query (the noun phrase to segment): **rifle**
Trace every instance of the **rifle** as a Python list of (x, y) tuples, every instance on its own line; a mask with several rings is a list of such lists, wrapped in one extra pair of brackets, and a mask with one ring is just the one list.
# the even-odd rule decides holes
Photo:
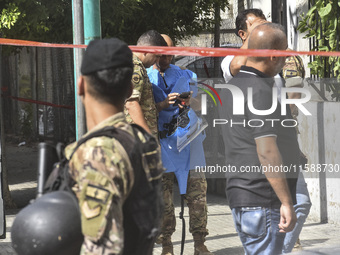
[(38, 172), (37, 193), (37, 198), (43, 195), (43, 192), (46, 181), (48, 177), (51, 173), (54, 167), (53, 167), (55, 163), (60, 161), (64, 148), (63, 144), (59, 143), (56, 146), (49, 143), (43, 142), (44, 143), (39, 143), (39, 148), (38, 146), (39, 151), (38, 156)]

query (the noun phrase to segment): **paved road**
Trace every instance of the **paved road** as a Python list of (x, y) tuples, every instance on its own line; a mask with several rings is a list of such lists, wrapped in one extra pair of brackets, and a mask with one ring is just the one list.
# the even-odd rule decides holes
[[(220, 196), (208, 195), (208, 228), (210, 233), (207, 237), (206, 245), (215, 255), (243, 255), (244, 253), (238, 237), (235, 231), (230, 210), (226, 203), (226, 199)], [(319, 254), (340, 254), (339, 248), (338, 253), (334, 253), (335, 249), (327, 250), (327, 248), (339, 244), (340, 236), (340, 230), (339, 226), (328, 224), (321, 224), (307, 221), (301, 235), (301, 241), (304, 248), (304, 254), (317, 254), (309, 250), (314, 249), (318, 250)], [(7, 235), (6, 239), (0, 241), (0, 255), (11, 255), (15, 254), (11, 246), (10, 232), (12, 223), (18, 210), (11, 210), (7, 212)], [(17, 197), (21, 194), (26, 194), (26, 202), (28, 198), (27, 193), (35, 194), (31, 192), (37, 187), (35, 182), (30, 181), (25, 183), (12, 185), (10, 187)], [(186, 235), (186, 240), (184, 254), (190, 255), (193, 254), (193, 241), (188, 229), (188, 209), (185, 207)], [(177, 224), (176, 231), (173, 236), (175, 254), (180, 254), (180, 250), (182, 223), (177, 216)], [(161, 254), (161, 247), (157, 244), (154, 250), (155, 255)], [(176, 199), (176, 214), (178, 217), (180, 210), (179, 203), (179, 199)], [(179, 198), (179, 194), (175, 194), (175, 198)]]
[[(231, 213), (225, 198), (220, 196), (208, 195), (208, 228), (210, 233), (207, 237), (206, 245), (215, 255), (243, 255), (244, 253), (238, 237), (235, 231)], [(29, 148), (21, 147), (8, 148), (8, 155), (7, 160), (13, 164), (10, 166), (9, 177), (10, 188), (12, 196), (19, 208), (27, 205), (30, 199), (34, 198), (36, 189), (36, 173), (37, 151)], [(340, 227), (332, 224), (323, 224), (312, 222), (308, 218), (300, 236), (301, 242), (304, 249), (303, 255), (308, 254), (340, 254), (340, 248), (339, 244), (340, 238)], [(6, 217), (7, 223), (7, 228), (6, 239), (0, 241), (0, 255), (11, 255), (15, 254), (11, 246), (11, 240), (10, 236), (11, 226), (18, 210), (9, 210)], [(188, 209), (185, 207), (186, 235), (186, 240), (184, 254), (189, 255), (193, 254), (193, 241), (188, 229)], [(177, 219), (177, 224), (176, 231), (173, 236), (175, 254), (180, 254), (181, 233), (182, 225), (181, 220)], [(180, 210), (179, 195), (175, 193), (176, 203), (176, 216), (178, 216)], [(161, 254), (161, 247), (156, 245), (154, 251), (155, 255)], [(337, 250), (329, 248), (337, 245)]]

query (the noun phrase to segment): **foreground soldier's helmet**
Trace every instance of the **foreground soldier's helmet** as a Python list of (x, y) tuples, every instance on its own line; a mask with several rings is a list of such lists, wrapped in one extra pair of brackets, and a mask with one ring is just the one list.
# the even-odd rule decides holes
[(33, 203), (29, 205), (19, 212), (14, 221), (11, 232), (12, 242), (13, 247), (18, 255), (70, 255), (79, 254), (83, 240), (83, 236), (81, 232), (81, 223), (79, 209), (77, 201), (73, 194), (63, 191), (58, 191), (46, 194), (39, 198)]

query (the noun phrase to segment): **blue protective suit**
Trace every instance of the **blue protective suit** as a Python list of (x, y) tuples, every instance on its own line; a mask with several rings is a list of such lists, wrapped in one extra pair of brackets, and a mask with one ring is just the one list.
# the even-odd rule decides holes
[[(203, 147), (203, 141), (206, 136), (202, 133), (196, 137), (193, 141), (180, 152), (177, 147), (178, 137), (184, 137), (190, 135), (190, 126), (194, 126), (198, 118), (191, 108), (187, 114), (189, 116), (190, 122), (186, 127), (178, 127), (173, 134), (167, 134), (165, 138), (160, 139), (162, 162), (167, 172), (174, 172), (178, 181), (180, 191), (181, 195), (186, 193), (188, 175), (190, 170), (195, 169), (195, 166), (204, 166), (206, 165)], [(168, 94), (176, 92), (179, 93), (193, 91), (193, 96), (197, 96), (197, 84), (195, 81), (197, 78), (196, 74), (188, 70), (184, 70), (172, 64), (164, 73), (163, 78), (158, 71), (152, 68), (147, 69), (149, 78), (152, 84), (155, 101), (157, 103), (165, 100)], [(158, 127), (160, 132), (166, 129), (166, 124), (172, 120), (174, 116), (178, 118), (179, 110), (179, 106), (170, 106), (169, 108), (162, 110), (159, 114)]]

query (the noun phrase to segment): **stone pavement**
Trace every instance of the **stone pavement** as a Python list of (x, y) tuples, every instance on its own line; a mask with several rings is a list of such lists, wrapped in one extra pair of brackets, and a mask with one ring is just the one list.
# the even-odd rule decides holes
[[(210, 233), (207, 237), (206, 246), (216, 255), (244, 255), (243, 249), (234, 228), (231, 212), (224, 197), (212, 195), (208, 195), (208, 228)], [(334, 253), (334, 249), (326, 249), (337, 244), (339, 248), (340, 233), (340, 229), (337, 225), (314, 223), (307, 220), (300, 237), (302, 245), (304, 248), (304, 254), (316, 254), (311, 249), (319, 251), (317, 254), (340, 254), (340, 249), (336, 250), (339, 252)], [(6, 217), (7, 225), (7, 233), (6, 239), (0, 241), (0, 255), (11, 255), (15, 253), (11, 246), (10, 232), (12, 223), (18, 210), (9, 210)], [(32, 193), (36, 186), (36, 181), (25, 182), (25, 183), (10, 185), (10, 188), (13, 193), (17, 192)], [(193, 254), (193, 241), (188, 229), (189, 220), (187, 207), (185, 207), (186, 239), (184, 254), (189, 255)], [(181, 220), (177, 218), (177, 224), (176, 231), (173, 236), (175, 254), (180, 254), (182, 224)], [(176, 203), (176, 216), (179, 216), (180, 208), (179, 195), (175, 193)], [(154, 251), (155, 255), (161, 254), (161, 246), (156, 244)]]
[[(234, 228), (231, 212), (224, 197), (208, 194), (208, 228), (210, 233), (207, 237), (206, 246), (216, 255), (244, 255), (243, 249)], [(34, 198), (36, 190), (36, 177), (37, 151), (27, 147), (14, 148), (8, 148), (8, 154), (7, 159), (10, 171), (8, 171), (10, 188), (13, 199), (19, 208), (25, 207), (30, 200)], [(322, 224), (313, 222), (307, 219), (307, 220), (300, 236), (301, 241), (304, 251), (300, 255), (311, 254), (340, 254), (340, 248), (339, 244), (340, 238), (340, 227), (332, 224)], [(0, 240), (0, 255), (14, 255), (15, 253), (11, 245), (11, 226), (15, 217), (19, 210), (6, 210), (7, 231), (6, 234), (6, 239)], [(180, 203), (179, 194), (176, 192), (175, 197), (177, 224), (176, 231), (173, 236), (175, 255), (180, 254), (182, 223), (178, 217), (180, 210)], [(189, 255), (193, 255), (193, 242), (192, 237), (188, 230), (189, 219), (187, 206), (185, 208), (186, 240), (184, 254)], [(155, 255), (161, 254), (161, 249), (160, 245), (156, 245), (154, 251)], [(328, 248), (337, 245), (336, 251), (334, 248)], [(22, 159), (24, 154), (25, 159)]]
[[(244, 252), (238, 236), (235, 230), (230, 208), (228, 207), (225, 197), (208, 194), (208, 226), (209, 234), (207, 237), (206, 246), (216, 255), (244, 255)], [(339, 226), (331, 224), (323, 224), (311, 222), (307, 218), (307, 220), (300, 236), (301, 241), (304, 251), (310, 253), (304, 253), (300, 255), (315, 254), (340, 254), (340, 230)], [(175, 200), (176, 207), (175, 211), (177, 225), (176, 230), (172, 238), (174, 246), (175, 255), (180, 254), (182, 230), (182, 222), (179, 218), (180, 204), (179, 194), (175, 194), (176, 202)], [(193, 243), (192, 237), (188, 230), (189, 219), (188, 214), (188, 208), (185, 207), (186, 240), (185, 244), (184, 253), (186, 255), (190, 255), (194, 254)], [(154, 255), (160, 255), (162, 250), (160, 245), (156, 245), (154, 251)], [(334, 249), (335, 245), (337, 253), (334, 253)], [(319, 253), (313, 253), (315, 249)]]

